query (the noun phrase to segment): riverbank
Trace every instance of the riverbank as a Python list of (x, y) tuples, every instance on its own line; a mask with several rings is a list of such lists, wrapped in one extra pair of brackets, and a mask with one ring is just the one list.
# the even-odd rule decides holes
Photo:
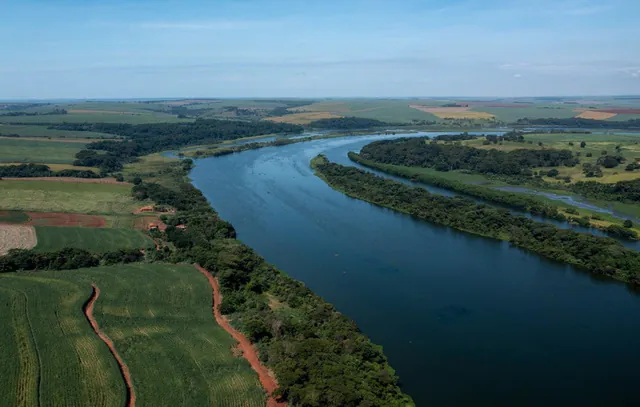
[(329, 186), (352, 197), (395, 210), (432, 222), (482, 236), (506, 241), (550, 259), (567, 263), (600, 275), (604, 275), (635, 285), (640, 284), (640, 253), (627, 249), (615, 240), (567, 230), (562, 230), (552, 225), (535, 222), (522, 216), (515, 216), (504, 210), (495, 209), (458, 198), (450, 198), (433, 195), (421, 188), (413, 187), (391, 180), (381, 178), (356, 168), (343, 166), (329, 162), (324, 156), (318, 156), (310, 162), (312, 167)]

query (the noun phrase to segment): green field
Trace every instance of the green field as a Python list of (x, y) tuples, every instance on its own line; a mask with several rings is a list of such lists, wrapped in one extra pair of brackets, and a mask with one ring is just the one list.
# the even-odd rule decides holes
[(97, 214), (129, 214), (142, 205), (131, 197), (131, 184), (102, 184), (47, 181), (0, 180), (0, 209), (5, 210), (18, 210), (48, 212), (63, 212)]
[(23, 137), (54, 138), (82, 139), (101, 138), (113, 138), (114, 135), (103, 133), (79, 131), (72, 131), (48, 129), (46, 125), (22, 125), (0, 124), (0, 135), (17, 134)]
[(265, 397), (256, 375), (244, 359), (234, 357), (231, 350), (236, 342), (214, 321), (211, 310), (212, 294), (205, 277), (189, 265), (151, 264), (134, 264), (62, 272), (10, 273), (0, 275), (0, 347), (0, 392), (3, 406), (63, 405), (68, 406), (124, 406), (125, 388), (114, 359), (106, 347), (92, 331), (82, 312), (82, 307), (91, 295), (91, 282), (102, 290), (93, 314), (101, 328), (113, 341), (118, 352), (130, 369), (138, 406), (265, 406)]
[(83, 149), (87, 145), (83, 143), (73, 142), (44, 141), (32, 140), (21, 140), (18, 138), (2, 138), (0, 141), (0, 162), (6, 162), (11, 163), (15, 162), (32, 163), (72, 164), (75, 159), (76, 153)]
[(15, 116), (0, 116), (0, 123), (28, 123), (26, 124), (50, 123), (55, 124), (67, 122), (72, 123), (122, 123), (137, 124), (154, 123), (177, 122), (189, 122), (194, 120), (184, 119), (178, 119), (176, 115), (172, 115), (163, 113), (111, 113), (96, 111), (95, 112), (77, 113), (71, 113), (64, 115)]
[(41, 252), (48, 252), (60, 250), (64, 248), (75, 248), (82, 249), (93, 252), (103, 252), (116, 251), (120, 249), (147, 249), (154, 246), (153, 241), (147, 236), (140, 231), (128, 229), (108, 228), (70, 227), (48, 226), (36, 226), (37, 244), (34, 250)]

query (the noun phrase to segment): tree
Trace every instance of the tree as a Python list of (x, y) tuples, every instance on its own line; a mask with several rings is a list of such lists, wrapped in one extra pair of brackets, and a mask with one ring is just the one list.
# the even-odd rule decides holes
[(133, 184), (136, 185), (140, 185), (142, 183), (142, 179), (138, 176), (137, 176), (133, 178)]
[(556, 168), (552, 169), (547, 172), (547, 176), (550, 177), (555, 177), (559, 175), (559, 172)]
[(585, 148), (586, 147), (586, 143), (585, 141), (581, 141), (580, 146), (581, 148)]
[(623, 226), (626, 228), (632, 228), (633, 226), (633, 222), (630, 220), (628, 219), (623, 222)]

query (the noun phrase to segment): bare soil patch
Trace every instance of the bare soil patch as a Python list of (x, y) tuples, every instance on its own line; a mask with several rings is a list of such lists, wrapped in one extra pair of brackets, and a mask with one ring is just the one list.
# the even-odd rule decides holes
[(59, 226), (82, 227), (104, 228), (107, 224), (105, 217), (91, 215), (68, 213), (42, 212), (27, 212), (27, 215), (32, 219), (26, 224), (33, 226)]
[(5, 177), (4, 180), (25, 181), (40, 181), (61, 182), (80, 183), (103, 184), (110, 184), (129, 185), (133, 185), (126, 182), (120, 182), (113, 178), (86, 178), (64, 177)]
[(9, 224), (0, 224), (0, 256), (5, 254), (12, 249), (30, 249), (36, 246), (37, 242), (37, 238), (35, 230), (32, 226)]
[(84, 312), (86, 317), (94, 331), (107, 346), (114, 357), (115, 358), (124, 380), (127, 391), (126, 398), (127, 402), (126, 403), (127, 407), (135, 407), (136, 397), (130, 372), (128, 367), (118, 353), (111, 339), (101, 331), (97, 322), (93, 315), (93, 310), (96, 302), (100, 294), (100, 290), (96, 285), (92, 283), (93, 293), (84, 308)]
[(194, 266), (208, 279), (213, 291), (213, 310), (214, 316), (218, 324), (228, 332), (239, 343), (231, 352), (242, 352), (242, 356), (249, 362), (251, 366), (256, 372), (263, 387), (267, 392), (269, 396), (267, 403), (267, 407), (282, 407), (287, 406), (287, 403), (276, 399), (272, 394), (278, 388), (278, 384), (272, 372), (260, 361), (257, 351), (251, 343), (245, 336), (230, 325), (225, 316), (221, 314), (220, 307), (222, 300), (218, 280), (206, 270), (198, 265)]
[(617, 115), (614, 113), (609, 113), (600, 111), (586, 110), (575, 116), (578, 118), (588, 119), (601, 120), (605, 120), (613, 117)]

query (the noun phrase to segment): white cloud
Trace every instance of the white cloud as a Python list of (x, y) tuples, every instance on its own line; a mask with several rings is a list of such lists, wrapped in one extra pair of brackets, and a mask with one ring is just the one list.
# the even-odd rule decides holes
[(517, 73), (512, 76), (515, 78), (521, 78), (522, 76), (521, 74)]

